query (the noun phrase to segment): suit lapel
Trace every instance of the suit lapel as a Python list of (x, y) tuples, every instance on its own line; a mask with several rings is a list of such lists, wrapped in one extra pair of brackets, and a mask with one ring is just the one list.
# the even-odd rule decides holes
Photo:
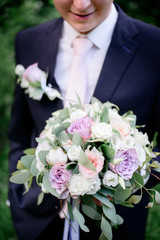
[(63, 19), (61, 18), (54, 21), (52, 26), (46, 31), (46, 39), (44, 39), (44, 44), (43, 42), (41, 46), (44, 45), (40, 59), (40, 60), (39, 64), (41, 69), (48, 72), (48, 84), (49, 82), (52, 86), (52, 87), (60, 91), (59, 87), (56, 82), (53, 76), (56, 62), (56, 58), (58, 50), (59, 40), (61, 35)]
[(119, 7), (115, 6), (118, 8), (118, 12), (119, 14), (118, 19), (113, 35), (112, 40), (105, 59), (99, 79), (94, 93), (94, 96), (101, 100), (103, 102), (107, 101), (107, 100), (111, 101), (113, 95), (117, 87), (120, 83), (120, 82), (132, 59), (133, 58), (138, 46), (137, 42), (132, 38), (137, 35), (137, 31), (131, 19), (124, 14)]

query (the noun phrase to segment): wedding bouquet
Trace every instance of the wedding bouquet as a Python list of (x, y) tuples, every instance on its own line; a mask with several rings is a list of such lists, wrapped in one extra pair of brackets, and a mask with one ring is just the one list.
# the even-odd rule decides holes
[[(43, 199), (44, 194), (50, 193), (61, 201), (66, 200), (68, 207), (68, 213), (72, 221), (76, 218), (81, 229), (87, 232), (90, 231), (85, 224), (84, 214), (100, 222), (102, 233), (99, 239), (112, 239), (112, 227), (123, 223), (123, 219), (116, 213), (115, 204), (120, 204), (127, 207), (132, 207), (141, 200), (143, 192), (143, 187), (150, 194), (152, 200), (147, 207), (151, 207), (155, 204), (160, 204), (160, 193), (153, 189), (146, 189), (144, 186), (148, 179), (152, 168), (160, 172), (160, 164), (156, 161), (151, 160), (157, 155), (152, 152), (153, 144), (149, 142), (147, 134), (142, 133), (136, 126), (136, 116), (130, 111), (120, 116), (118, 107), (110, 102), (102, 103), (94, 97), (91, 104), (82, 105), (79, 99), (79, 104), (71, 105), (70, 108), (65, 108), (52, 113), (52, 117), (47, 120), (46, 125), (44, 129), (36, 140), (39, 145), (34, 149), (29, 149), (25, 150), (25, 154), (18, 162), (17, 167), (17, 171), (13, 173), (10, 179), (11, 182), (25, 185), (26, 192), (29, 191), (33, 177), (36, 177), (37, 184), (41, 187), (41, 192), (38, 198), (38, 205)], [(69, 198), (77, 200), (74, 209), (70, 204)], [(141, 194), (137, 196), (136, 192), (140, 188)], [(79, 210), (79, 205), (81, 205), (81, 213)]]

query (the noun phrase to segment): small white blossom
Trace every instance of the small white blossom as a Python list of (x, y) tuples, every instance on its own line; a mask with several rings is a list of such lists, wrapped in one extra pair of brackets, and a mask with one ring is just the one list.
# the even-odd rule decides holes
[(79, 146), (74, 145), (70, 147), (67, 153), (69, 159), (72, 161), (78, 160), (80, 151), (82, 150), (80, 146)]
[(100, 139), (105, 140), (111, 137), (112, 133), (112, 127), (108, 124), (104, 122), (99, 122), (101, 123), (95, 123), (92, 127), (91, 132), (92, 130), (92, 134), (91, 134), (93, 139), (96, 138), (96, 139)]
[(52, 165), (59, 163), (66, 163), (67, 161), (67, 154), (63, 152), (65, 151), (62, 150), (62, 148), (57, 148), (59, 149), (51, 149), (47, 155), (46, 158), (47, 162)]
[(15, 69), (15, 73), (19, 76), (22, 76), (25, 70), (26, 69), (22, 66), (24, 65), (18, 64)]
[(38, 155), (40, 151), (46, 151), (51, 149), (51, 148), (48, 141), (44, 141), (41, 143), (39, 143), (36, 149), (36, 152), (35, 153), (37, 162), (36, 163), (36, 167), (39, 171), (40, 172), (44, 170), (45, 168), (43, 167), (45, 167), (43, 163), (41, 162)]
[(87, 180), (83, 175), (80, 174), (76, 174), (72, 176), (69, 183), (68, 188), (71, 195), (72, 196), (82, 195), (82, 196), (86, 194), (86, 191), (87, 193), (90, 189), (90, 186), (88, 181)]
[(87, 180), (89, 184), (89, 189), (86, 193), (86, 194), (91, 195), (95, 194), (96, 192), (100, 190), (101, 182), (99, 177), (97, 176), (93, 178), (88, 178)]
[(79, 118), (82, 118), (86, 116), (87, 114), (87, 113), (80, 109), (76, 109), (78, 110), (73, 111), (70, 115), (71, 120), (74, 121)]
[(109, 186), (113, 186), (113, 187), (117, 186), (119, 182), (118, 179), (118, 175), (109, 170), (105, 173), (105, 174), (103, 178), (103, 184)]
[(135, 129), (134, 133), (134, 137), (137, 143), (141, 144), (143, 146), (147, 146), (145, 145), (149, 144), (149, 142), (148, 137), (146, 133), (144, 134), (141, 132), (137, 130), (139, 129)]
[(137, 143), (134, 147), (134, 148), (136, 151), (139, 161), (139, 164), (141, 167), (146, 160), (146, 153), (144, 149), (141, 144), (139, 144)]

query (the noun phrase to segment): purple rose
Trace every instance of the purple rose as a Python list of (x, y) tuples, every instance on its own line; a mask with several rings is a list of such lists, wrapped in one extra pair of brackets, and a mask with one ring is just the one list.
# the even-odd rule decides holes
[(71, 171), (66, 169), (66, 165), (61, 163), (56, 163), (51, 169), (49, 173), (49, 181), (52, 187), (55, 188), (58, 194), (62, 194), (60, 195), (60, 199), (64, 199), (67, 198), (69, 192), (68, 189), (67, 184), (71, 177)]
[(82, 137), (83, 141), (85, 141), (91, 138), (91, 127), (93, 126), (94, 122), (90, 117), (86, 116), (82, 118), (80, 118), (76, 120), (72, 123), (71, 124), (67, 130), (67, 131), (73, 135), (76, 133), (77, 133)]
[(139, 165), (139, 160), (136, 153), (135, 149), (129, 149), (124, 151), (120, 150), (118, 151), (115, 157), (115, 159), (118, 158), (123, 159), (119, 164), (115, 165), (111, 163), (109, 163), (109, 168), (116, 173), (121, 176), (124, 180), (128, 180), (132, 178), (134, 172), (138, 169)]

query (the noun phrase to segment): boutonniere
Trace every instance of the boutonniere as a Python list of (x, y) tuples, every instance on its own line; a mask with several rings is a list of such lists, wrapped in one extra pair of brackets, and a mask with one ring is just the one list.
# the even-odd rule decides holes
[(19, 76), (18, 81), (19, 82), (21, 87), (25, 89), (25, 93), (29, 94), (29, 97), (35, 100), (40, 100), (45, 93), (52, 102), (55, 98), (59, 98), (62, 99), (62, 97), (59, 91), (55, 89), (52, 88), (51, 84), (48, 84), (47, 86), (47, 80), (48, 74), (40, 69), (38, 66), (38, 63), (34, 63), (27, 68), (25, 69), (22, 64), (21, 66), (20, 64), (16, 66), (15, 71), (15, 73)]

